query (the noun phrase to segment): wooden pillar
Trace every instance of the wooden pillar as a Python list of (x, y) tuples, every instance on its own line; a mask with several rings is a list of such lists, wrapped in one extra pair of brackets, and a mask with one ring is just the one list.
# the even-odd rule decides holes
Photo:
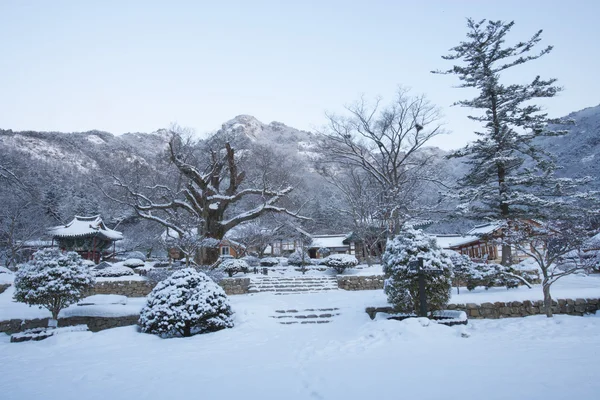
[(95, 235), (93, 239), (92, 256), (92, 261), (95, 263), (97, 263), (96, 258), (96, 239)]

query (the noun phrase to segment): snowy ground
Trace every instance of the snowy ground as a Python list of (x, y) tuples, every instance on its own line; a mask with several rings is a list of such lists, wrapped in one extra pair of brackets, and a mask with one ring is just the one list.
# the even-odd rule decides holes
[[(382, 291), (347, 292), (335, 291), (328, 293), (289, 295), (258, 294), (231, 297), (236, 328), (191, 338), (166, 340), (137, 332), (135, 327), (117, 328), (96, 333), (80, 332), (62, 334), (40, 342), (8, 343), (8, 336), (0, 334), (0, 399), (156, 399), (183, 398), (221, 399), (423, 399), (598, 399), (600, 381), (597, 376), (600, 353), (600, 317), (539, 316), (515, 319), (469, 321), (468, 327), (422, 326), (422, 320), (413, 319), (404, 321), (370, 320), (363, 308), (386, 304)], [(331, 323), (315, 325), (280, 325), (273, 316), (279, 310), (338, 307), (340, 313)], [(555, 289), (556, 293), (600, 293), (600, 278), (570, 277)], [(460, 295), (461, 301), (468, 296), (488, 301), (496, 290)], [(539, 288), (517, 290), (512, 293), (538, 294)], [(4, 302), (6, 293), (0, 296), (0, 303)]]

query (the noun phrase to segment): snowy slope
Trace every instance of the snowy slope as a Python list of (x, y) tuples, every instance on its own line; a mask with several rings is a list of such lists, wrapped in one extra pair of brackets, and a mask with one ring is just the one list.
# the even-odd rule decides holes
[[(552, 153), (557, 157), (557, 165), (564, 167), (558, 174), (565, 177), (578, 177), (589, 176), (597, 178), (589, 187), (599, 189), (600, 187), (600, 105), (587, 108), (570, 114), (565, 118), (574, 120), (575, 125), (566, 127), (569, 133), (563, 136), (542, 138), (538, 142), (543, 148)], [(565, 127), (557, 127), (559, 129), (565, 129)]]

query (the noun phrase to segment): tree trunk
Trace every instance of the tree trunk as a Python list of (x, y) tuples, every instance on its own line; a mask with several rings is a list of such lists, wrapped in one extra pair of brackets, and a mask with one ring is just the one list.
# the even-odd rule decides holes
[(182, 336), (185, 337), (190, 337), (191, 335), (191, 324), (188, 320), (188, 322), (186, 322), (183, 328)]
[(219, 252), (219, 248), (215, 247), (216, 248), (210, 248), (206, 247), (208, 248), (203, 248), (203, 251), (201, 251), (201, 257), (200, 264), (203, 265), (210, 265), (214, 264), (218, 260), (220, 256)]
[(60, 311), (60, 308), (56, 307), (53, 307), (52, 311), (51, 309), (52, 317), (52, 318), (48, 320), (48, 327), (53, 328), (59, 327), (58, 326), (58, 315)]
[(512, 263), (512, 249), (510, 245), (503, 244), (502, 247), (502, 257), (501, 264), (504, 266), (510, 266)]
[(543, 281), (544, 306), (545, 308), (546, 316), (549, 318), (553, 317), (552, 306), (552, 300), (550, 292), (550, 285), (547, 280), (546, 277)]

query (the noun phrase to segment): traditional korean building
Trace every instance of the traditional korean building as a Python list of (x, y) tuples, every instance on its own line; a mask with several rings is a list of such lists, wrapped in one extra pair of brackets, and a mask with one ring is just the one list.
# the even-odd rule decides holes
[(67, 224), (50, 228), (48, 232), (61, 250), (68, 251), (74, 251), (80, 254), (84, 258), (99, 263), (101, 257), (110, 253), (114, 253), (115, 242), (124, 238), (122, 234), (123, 233), (107, 228), (99, 215), (96, 216), (88, 217), (75, 216), (73, 220)]
[[(475, 261), (480, 262), (487, 262), (500, 263), (502, 256), (502, 247), (499, 240), (502, 236), (504, 227), (502, 221), (479, 224), (464, 235), (436, 235), (437, 243), (444, 249), (453, 250), (461, 254), (466, 255)], [(528, 257), (522, 252), (517, 248), (513, 246), (512, 251), (513, 263), (517, 263)], [(526, 222), (533, 225), (538, 223), (531, 220), (526, 220)]]

